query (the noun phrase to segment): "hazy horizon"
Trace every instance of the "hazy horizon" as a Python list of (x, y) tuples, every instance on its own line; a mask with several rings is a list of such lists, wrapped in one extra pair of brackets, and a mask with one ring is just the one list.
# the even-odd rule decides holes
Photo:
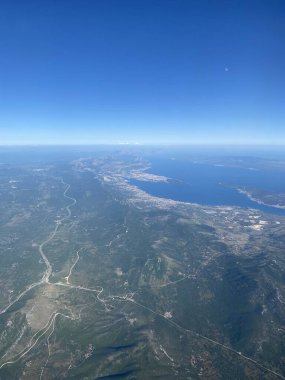
[(1, 144), (0, 142), (0, 147), (62, 147), (81, 147), (112, 146), (119, 146), (123, 147), (126, 146), (134, 147), (147, 146), (152, 147), (150, 146), (173, 147), (236, 147), (271, 148), (284, 148), (285, 144), (270, 144), (238, 143), (239, 144), (228, 143), (168, 143), (159, 142), (153, 143), (104, 143), (106, 142), (98, 143), (65, 143), (60, 143), (30, 143)]

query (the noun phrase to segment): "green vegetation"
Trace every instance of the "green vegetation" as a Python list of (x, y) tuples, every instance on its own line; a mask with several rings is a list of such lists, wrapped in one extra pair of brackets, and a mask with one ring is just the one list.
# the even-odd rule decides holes
[(285, 298), (284, 275), (284, 218), (268, 216), (266, 225), (261, 232), (248, 227), (249, 217), (255, 217), (255, 211), (230, 208), (225, 209), (171, 203), (148, 196), (129, 184), (125, 179), (130, 171), (142, 167), (143, 163), (131, 157), (84, 159), (59, 165), (21, 166), (4, 166), (1, 170), (1, 186), (0, 281), (1, 285), (0, 346), (0, 379), (105, 379), (109, 378), (144, 379), (160, 378), (165, 379), (203, 378), (220, 379), (276, 379), (285, 376), (284, 312)]

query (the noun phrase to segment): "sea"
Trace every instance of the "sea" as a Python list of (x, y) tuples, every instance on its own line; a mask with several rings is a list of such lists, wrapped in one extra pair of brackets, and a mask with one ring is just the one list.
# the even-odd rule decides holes
[(285, 210), (271, 206), (261, 204), (252, 200), (245, 194), (239, 193), (238, 188), (245, 188), (262, 190), (274, 193), (285, 193), (285, 174), (275, 170), (232, 167), (226, 165), (194, 162), (188, 159), (168, 157), (149, 157), (149, 161), (151, 168), (146, 171), (150, 173), (171, 178), (170, 182), (149, 182), (134, 180), (130, 182), (141, 189), (154, 196), (180, 201), (213, 206), (237, 206), (245, 208), (253, 208), (261, 211), (285, 216)]
[[(145, 162), (149, 163), (150, 168), (147, 172), (172, 178), (170, 182), (147, 182), (134, 180), (130, 182), (150, 194), (159, 197), (204, 205), (221, 206), (237, 206), (245, 208), (253, 208), (266, 212), (285, 216), (285, 210), (278, 208), (257, 203), (238, 191), (238, 188), (247, 188), (267, 191), (274, 193), (285, 193), (285, 170), (271, 170), (266, 161), (285, 161), (285, 147), (267, 146), (260, 147), (252, 146), (237, 147), (233, 146), (216, 146), (208, 147), (200, 146), (172, 147), (154, 146), (150, 147), (136, 146), (129, 147), (115, 146), (76, 146), (72, 147), (62, 146), (47, 147), (42, 146), (26, 147), (0, 147), (0, 164), (7, 163), (19, 164), (28, 163), (57, 163), (66, 162), (83, 157), (110, 156), (114, 155), (120, 159), (127, 160), (131, 157), (142, 157)], [(234, 167), (227, 164), (233, 158), (246, 158), (249, 167)], [(254, 170), (254, 163), (259, 159), (263, 159), (265, 163), (264, 169), (259, 163), (258, 170)]]

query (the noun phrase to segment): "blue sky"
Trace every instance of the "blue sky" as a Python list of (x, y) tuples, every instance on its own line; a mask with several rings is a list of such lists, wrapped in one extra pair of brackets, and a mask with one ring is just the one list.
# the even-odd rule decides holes
[(0, 11), (0, 144), (57, 144), (136, 143), (210, 143), (285, 144), (285, 0), (101, 0), (56, 0), (26, 1), (2, 0)]

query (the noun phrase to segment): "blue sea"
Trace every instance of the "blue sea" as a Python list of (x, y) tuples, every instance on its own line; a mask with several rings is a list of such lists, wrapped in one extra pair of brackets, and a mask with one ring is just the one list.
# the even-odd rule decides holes
[[(114, 154), (124, 161), (135, 155), (143, 157), (152, 165), (148, 172), (169, 177), (174, 180), (167, 183), (144, 182), (133, 180), (131, 182), (152, 195), (169, 199), (206, 205), (240, 206), (246, 208), (254, 208), (266, 212), (285, 216), (285, 210), (259, 204), (251, 200), (245, 195), (238, 192), (237, 187), (262, 190), (274, 193), (285, 193), (285, 176), (283, 171), (264, 169), (255, 170), (226, 166), (227, 159), (234, 157), (246, 158), (248, 163), (255, 162), (256, 157), (267, 160), (280, 160), (285, 161), (285, 147), (239, 147), (229, 146), (223, 147), (219, 146), (213, 147), (164, 147), (160, 146), (154, 147), (86, 146), (63, 147), (25, 147), (0, 147), (0, 165), (4, 163), (16, 164), (31, 163), (57, 163), (66, 162), (83, 157), (95, 157), (104, 154), (110, 156)], [(216, 166), (212, 164), (217, 157), (225, 159), (225, 166)], [(200, 158), (207, 159), (208, 164), (195, 163), (195, 158)]]
[(187, 160), (156, 157), (150, 160), (151, 164), (151, 168), (147, 172), (172, 178), (174, 180), (167, 183), (161, 182), (148, 182), (132, 180), (132, 183), (152, 195), (164, 198), (206, 205), (215, 205), (238, 206), (245, 208), (254, 208), (265, 212), (277, 214), (285, 216), (285, 210), (260, 204), (251, 200), (244, 194), (238, 192), (236, 187), (245, 187), (279, 193), (285, 192), (285, 176), (277, 171), (247, 169), (196, 163)]

